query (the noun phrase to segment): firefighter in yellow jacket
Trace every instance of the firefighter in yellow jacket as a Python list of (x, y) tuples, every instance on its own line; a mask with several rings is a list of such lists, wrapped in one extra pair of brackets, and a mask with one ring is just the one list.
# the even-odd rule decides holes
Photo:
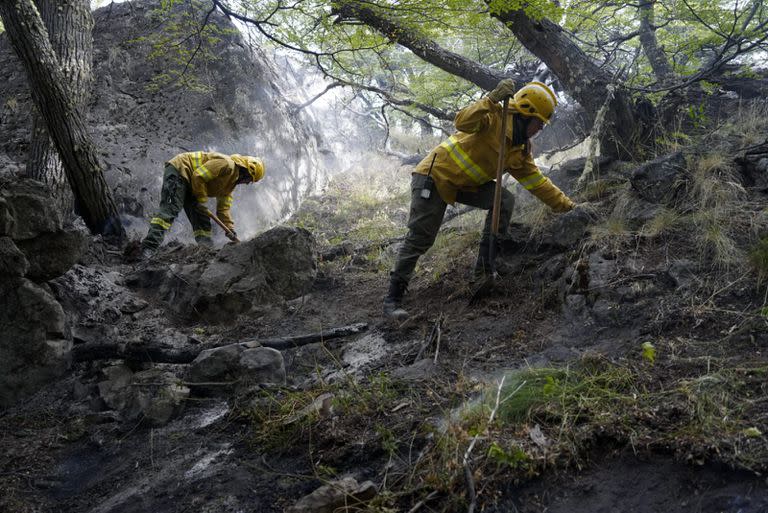
[[(528, 83), (515, 93), (515, 82), (506, 78), (487, 96), (459, 112), (455, 119), (456, 133), (435, 148), (416, 166), (411, 183), (412, 195), (407, 234), (390, 277), (389, 291), (384, 300), (384, 313), (397, 318), (407, 317), (407, 313), (401, 306), (403, 297), (418, 260), (433, 244), (441, 224), (447, 204), (461, 203), (488, 210), (474, 273), (478, 279), (489, 269), (489, 247), (496, 168), (498, 164), (502, 110), (499, 102), (511, 96), (506, 135), (506, 156), (505, 169), (526, 189), (557, 212), (572, 210), (575, 204), (538, 169), (531, 154), (530, 141), (550, 120), (557, 104), (556, 97), (549, 87), (539, 82)], [(502, 189), (499, 232), (505, 233), (510, 222), (515, 198), (507, 189)]]
[(233, 201), (232, 192), (237, 185), (259, 181), (264, 175), (265, 168), (262, 160), (254, 157), (236, 154), (226, 155), (220, 153), (199, 151), (178, 154), (165, 164), (159, 211), (150, 221), (149, 232), (142, 242), (142, 257), (147, 258), (156, 251), (176, 217), (183, 208), (192, 225), (194, 237), (198, 244), (212, 245), (212, 238), (210, 212), (206, 206), (209, 197), (215, 197), (217, 216), (230, 230), (226, 235), (233, 240), (237, 239), (230, 210)]

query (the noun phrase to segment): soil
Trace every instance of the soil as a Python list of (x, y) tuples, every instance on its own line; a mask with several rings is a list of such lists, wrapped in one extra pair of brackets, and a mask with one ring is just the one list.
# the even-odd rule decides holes
[[(427, 255), (408, 295), (409, 321), (398, 325), (380, 315), (388, 277), (378, 253), (358, 244), (352, 254), (321, 263), (314, 290), (300, 298), (259, 307), (224, 324), (190, 322), (168, 314), (165, 306), (146, 294), (147, 308), (122, 317), (112, 326), (144, 336), (174, 333), (221, 343), (305, 333), (361, 322), (370, 324), (365, 334), (284, 351), (289, 385), (190, 398), (183, 415), (161, 428), (119, 421), (113, 411), (104, 411), (93, 392), (103, 362), (77, 363), (68, 376), (0, 416), (0, 511), (17, 512), (280, 512), (330, 479), (349, 475), (378, 484), (380, 494), (367, 511), (465, 511), (470, 501), (460, 468), (450, 468), (457, 460), (435, 454), (435, 435), (452, 431), (457, 413), (511, 369), (569, 366), (590, 355), (623, 369), (643, 368), (636, 386), (655, 395), (687, 378), (698, 379), (713, 369), (761, 369), (767, 365), (764, 321), (738, 314), (754, 310), (762, 299), (748, 279), (702, 301), (694, 290), (682, 296), (669, 287), (654, 297), (654, 312), (630, 312), (613, 325), (596, 326), (593, 317), (576, 315), (565, 307), (557, 289), (542, 287), (536, 272), (555, 255), (508, 242), (500, 265), (506, 272), (491, 295), (471, 305), (473, 286), (468, 279), (475, 246), (467, 243), (443, 273), (433, 276), (440, 254)], [(534, 512), (768, 512), (768, 486), (763, 476), (768, 458), (758, 458), (749, 465), (735, 453), (768, 454), (737, 433), (713, 432), (711, 439), (685, 434), (678, 419), (688, 407), (677, 395), (654, 410), (638, 408), (635, 426), (584, 422), (581, 445), (533, 457), (530, 467), (485, 467), (487, 446), (475, 453), (478, 510)], [(760, 433), (768, 432), (764, 373), (740, 377), (739, 385), (751, 395), (749, 419)], [(335, 394), (334, 413), (306, 422), (285, 421), (322, 392)], [(209, 252), (174, 244), (156, 257), (169, 264), (210, 257)], [(128, 276), (143, 264), (125, 262), (116, 254), (88, 266), (105, 273)], [(540, 422), (548, 437), (556, 436), (557, 421), (547, 424), (546, 412), (506, 432), (510, 437), (529, 432)], [(666, 247), (653, 243), (633, 248), (633, 257), (652, 269)], [(653, 335), (659, 356), (654, 366), (644, 365), (639, 343)], [(439, 323), (439, 342), (424, 343)], [(580, 255), (566, 251), (565, 260), (575, 262)], [(321, 253), (338, 247), (323, 241)], [(402, 203), (390, 216), (402, 218)], [(447, 462), (426, 467), (426, 461)], [(180, 372), (182, 366), (164, 366)]]

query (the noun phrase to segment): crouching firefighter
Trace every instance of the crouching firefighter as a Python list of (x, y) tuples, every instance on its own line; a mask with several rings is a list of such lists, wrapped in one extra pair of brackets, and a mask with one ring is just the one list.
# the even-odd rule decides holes
[[(506, 78), (487, 96), (460, 111), (454, 120), (457, 132), (431, 151), (416, 167), (411, 180), (412, 192), (407, 236), (399, 251), (394, 268), (391, 272), (389, 290), (384, 300), (384, 315), (396, 318), (406, 318), (408, 314), (400, 305), (418, 260), (433, 244), (441, 225), (447, 204), (460, 203), (488, 210), (481, 238), (478, 256), (473, 273), (475, 279), (482, 279), (490, 270), (489, 251), (496, 169), (499, 157), (503, 108), (498, 103), (510, 97), (505, 141), (506, 153), (504, 168), (526, 189), (557, 212), (570, 211), (575, 204), (538, 169), (531, 154), (531, 139), (550, 121), (557, 104), (556, 97), (549, 87), (539, 82), (528, 83), (515, 93), (515, 82)], [(514, 208), (514, 196), (507, 189), (502, 189), (498, 234), (503, 235), (507, 230)]]
[(224, 232), (232, 241), (237, 239), (230, 210), (233, 200), (232, 194), (235, 187), (240, 184), (246, 184), (258, 181), (264, 176), (265, 168), (262, 160), (254, 157), (236, 154), (226, 155), (214, 152), (197, 151), (178, 154), (165, 164), (159, 211), (150, 221), (149, 232), (142, 242), (142, 257), (147, 258), (153, 255), (163, 241), (164, 237), (182, 208), (190, 221), (196, 242), (203, 245), (212, 245), (211, 219), (213, 215), (206, 206), (209, 197), (216, 197), (216, 216), (229, 229)]

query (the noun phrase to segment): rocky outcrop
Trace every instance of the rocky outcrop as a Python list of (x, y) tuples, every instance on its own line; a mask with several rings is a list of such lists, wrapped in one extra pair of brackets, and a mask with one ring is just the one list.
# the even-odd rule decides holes
[(204, 259), (199, 262), (169, 264), (163, 260), (163, 255), (129, 279), (129, 284), (158, 295), (173, 311), (188, 317), (199, 318), (214, 322), (224, 322), (261, 304), (278, 300), (299, 297), (309, 289), (316, 275), (316, 246), (313, 236), (304, 229), (281, 226), (272, 229), (246, 242), (227, 245), (211, 260)]
[[(305, 195), (317, 191), (326, 179), (311, 107), (295, 114), (282, 92), (296, 90), (292, 74), (277, 68), (268, 52), (248, 44), (227, 18), (195, 2), (174, 2), (169, 10), (161, 10), (159, 2), (147, 1), (115, 3), (94, 12), (94, 86), (88, 114), (89, 128), (106, 163), (106, 178), (115, 195), (129, 231), (146, 232), (145, 218), (153, 214), (158, 204), (164, 163), (179, 152), (202, 150), (258, 155), (266, 162), (266, 178), (255, 185), (237, 190), (233, 213), (241, 236), (265, 229), (294, 210)], [(0, 167), (19, 169), (27, 158), (32, 106), (25, 75), (5, 39), (0, 33), (0, 69), (4, 69), (4, 79), (0, 86)], [(191, 235), (180, 222), (175, 224), (171, 236), (191, 240)], [(204, 19), (207, 24), (199, 37), (189, 37), (200, 30)], [(192, 62), (177, 50), (196, 55)], [(174, 42), (163, 48), (162, 40)]]
[[(228, 391), (223, 385), (232, 385), (247, 386), (261, 384), (275, 384), (284, 385), (286, 381), (286, 371), (283, 357), (279, 350), (263, 347), (247, 348), (239, 344), (232, 344), (203, 351), (191, 364), (187, 376), (187, 381), (197, 390), (203, 392)], [(217, 386), (210, 385), (217, 382)]]
[(49, 287), (40, 283), (65, 273), (82, 256), (87, 240), (86, 234), (76, 228), (65, 228), (43, 184), (31, 180), (5, 181), (0, 182), (0, 407), (8, 407), (63, 374), (69, 366), (72, 341), (69, 324), (61, 305), (52, 294)]

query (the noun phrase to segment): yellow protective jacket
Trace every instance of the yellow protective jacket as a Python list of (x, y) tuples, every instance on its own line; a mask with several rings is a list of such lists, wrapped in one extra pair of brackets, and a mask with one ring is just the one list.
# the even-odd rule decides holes
[[(437, 147), (415, 167), (415, 172), (427, 175), (434, 156), (431, 174), (441, 197), (446, 203), (454, 204), (458, 191), (476, 191), (479, 186), (495, 179), (499, 155), (502, 106), (486, 97), (463, 109), (456, 115), (455, 125), (458, 131)], [(530, 154), (525, 154), (524, 145), (511, 145), (511, 118), (508, 123), (505, 171), (509, 173), (524, 187), (556, 212), (568, 211), (574, 207), (574, 203), (545, 176), (541, 173)]]
[(178, 154), (167, 163), (175, 167), (184, 179), (189, 182), (193, 194), (199, 203), (206, 203), (209, 197), (215, 197), (217, 201), (217, 217), (230, 229), (234, 230), (234, 224), (231, 214), (231, 206), (233, 202), (232, 194), (239, 177), (239, 172), (235, 163), (230, 156), (214, 152), (205, 152), (199, 151)]

